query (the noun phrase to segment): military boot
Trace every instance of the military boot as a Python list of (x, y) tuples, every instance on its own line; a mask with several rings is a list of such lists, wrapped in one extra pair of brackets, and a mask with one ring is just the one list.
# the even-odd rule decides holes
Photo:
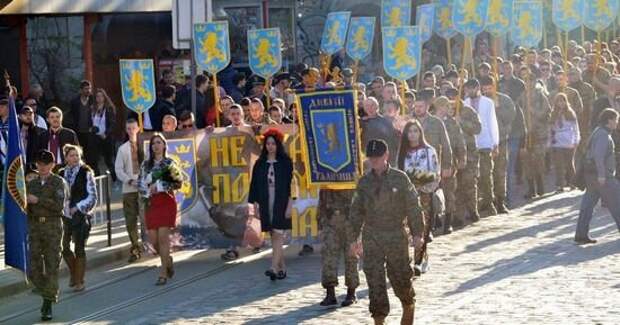
[(413, 325), (414, 321), (414, 315), (415, 303), (408, 305), (402, 304), (403, 312), (401, 320), (401, 325)]
[(335, 288), (333, 287), (327, 287), (326, 290), (326, 296), (322, 302), (319, 304), (322, 306), (328, 306), (337, 305), (338, 303), (335, 294)]
[(41, 309), (41, 320), (44, 321), (48, 321), (52, 320), (52, 301), (47, 299), (44, 299), (43, 302)]
[(449, 213), (445, 215), (445, 219), (444, 223), (443, 232), (444, 235), (449, 234), (451, 234), (453, 230), (452, 223), (452, 214)]
[(544, 190), (544, 180), (541, 174), (536, 177), (536, 185), (537, 189), (536, 192), (539, 197), (544, 195), (545, 191)]
[(346, 307), (351, 305), (357, 302), (356, 293), (356, 289), (354, 288), (348, 288), (347, 290), (347, 294), (344, 301), (341, 304), (342, 307)]
[(385, 316), (375, 316), (377, 317), (373, 317), (374, 323), (376, 325), (385, 325)]
[(76, 284), (76, 257), (71, 254), (63, 254), (63, 258), (65, 261), (67, 265), (69, 272), (70, 278), (69, 283), (69, 287), (74, 287)]

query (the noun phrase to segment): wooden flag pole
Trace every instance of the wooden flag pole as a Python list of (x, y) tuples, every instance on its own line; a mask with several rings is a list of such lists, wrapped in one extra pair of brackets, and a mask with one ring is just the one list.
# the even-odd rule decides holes
[(448, 65), (451, 65), (452, 63), (451, 43), (451, 39), (449, 38), (448, 38), (444, 40), (446, 40), (447, 54)]
[(465, 37), (464, 40), (463, 51), (461, 61), (461, 67), (459, 71), (459, 77), (458, 94), (457, 98), (458, 100), (456, 106), (456, 115), (459, 116), (460, 112), (461, 105), (461, 101), (463, 90), (464, 79), (465, 59), (465, 54), (467, 53), (467, 49), (469, 45), (469, 38)]
[(272, 80), (270, 76), (266, 81), (266, 90), (265, 88), (266, 94), (265, 93), (266, 98), (266, 102), (267, 106), (265, 109), (268, 113), (268, 111), (271, 106), (270, 92), (271, 88), (271, 84)]
[(220, 105), (219, 92), (219, 88), (217, 82), (217, 73), (213, 73), (213, 80), (214, 88), (213, 86), (214, 92), (215, 109), (216, 115), (216, 127), (220, 127)]
[(597, 77), (596, 76), (596, 73), (601, 60), (602, 49), (601, 38), (601, 33), (599, 30), (597, 33), (597, 41), (596, 53), (597, 53), (595, 61), (594, 75), (593, 78)]
[(494, 36), (493, 39), (492, 47), (494, 59), (493, 60), (493, 73), (494, 77), (493, 82), (495, 90), (494, 101), (497, 101), (497, 92), (499, 88), (498, 86), (499, 78), (498, 60), (499, 44), (499, 37)]
[(401, 116), (403, 116), (406, 114), (405, 105), (406, 101), (405, 100), (405, 90), (407, 86), (406, 80), (401, 80), (400, 100), (401, 102)]
[(136, 114), (138, 115), (138, 123), (140, 131), (141, 132), (143, 132), (143, 116), (142, 118), (143, 113), (148, 113), (148, 111), (140, 113)]
[(567, 73), (568, 73), (568, 36), (569, 32), (567, 31), (565, 32), (564, 45), (564, 67), (564, 72)]
[(470, 52), (469, 50), (469, 52), (471, 60), (472, 76), (472, 78), (476, 78), (476, 69), (474, 57), (474, 47), (473, 40), (475, 39), (473, 39), (469, 41)]
[(352, 83), (352, 87), (357, 81), (359, 65), (359, 60), (354, 60), (353, 69)]
[(582, 46), (585, 41), (585, 26), (583, 25), (581, 25), (581, 44)]

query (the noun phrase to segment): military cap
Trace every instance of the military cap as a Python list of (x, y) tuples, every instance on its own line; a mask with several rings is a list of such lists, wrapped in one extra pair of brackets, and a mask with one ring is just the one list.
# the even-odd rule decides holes
[(283, 72), (276, 74), (273, 78), (274, 84), (276, 84), (283, 80), (291, 80), (292, 78), (290, 73), (284, 72)]
[(54, 162), (55, 160), (54, 154), (47, 150), (43, 149), (39, 151), (38, 151), (35, 158), (35, 162), (39, 162), (44, 164), (48, 164)]
[(368, 143), (366, 147), (366, 156), (370, 158), (379, 157), (383, 156), (387, 150), (388, 149), (388, 145), (387, 144), (384, 140), (380, 139), (373, 139), (368, 142)]
[(250, 83), (252, 86), (259, 85), (264, 85), (265, 83), (265, 79), (257, 75), (255, 75), (250, 78)]
[(353, 70), (350, 68), (346, 68), (342, 70), (342, 73), (344, 77), (349, 77), (353, 76)]

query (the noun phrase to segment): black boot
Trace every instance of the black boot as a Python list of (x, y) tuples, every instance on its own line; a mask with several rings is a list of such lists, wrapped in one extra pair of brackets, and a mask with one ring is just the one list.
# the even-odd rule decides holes
[(335, 288), (333, 287), (327, 287), (326, 290), (326, 296), (322, 302), (319, 304), (322, 306), (328, 306), (337, 305), (338, 303), (335, 294)]
[(544, 183), (543, 176), (541, 175), (537, 175), (536, 180), (536, 184), (537, 190), (536, 192), (539, 197), (544, 195), (545, 194), (544, 187)]
[(444, 235), (449, 234), (451, 234), (453, 230), (452, 225), (452, 215), (450, 214), (446, 214), (444, 223), (443, 232)]
[(347, 294), (344, 301), (341, 304), (342, 307), (346, 307), (356, 303), (357, 300), (356, 295), (356, 289), (354, 288), (348, 288), (347, 290)]
[(52, 301), (50, 300), (44, 299), (43, 302), (41, 309), (41, 320), (44, 321), (48, 321), (52, 320)]

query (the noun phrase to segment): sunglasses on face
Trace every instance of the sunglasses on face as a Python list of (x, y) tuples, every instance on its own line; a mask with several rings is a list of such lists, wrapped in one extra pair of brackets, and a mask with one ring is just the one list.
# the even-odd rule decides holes
[(193, 127), (193, 124), (181, 124), (181, 129), (189, 129)]

